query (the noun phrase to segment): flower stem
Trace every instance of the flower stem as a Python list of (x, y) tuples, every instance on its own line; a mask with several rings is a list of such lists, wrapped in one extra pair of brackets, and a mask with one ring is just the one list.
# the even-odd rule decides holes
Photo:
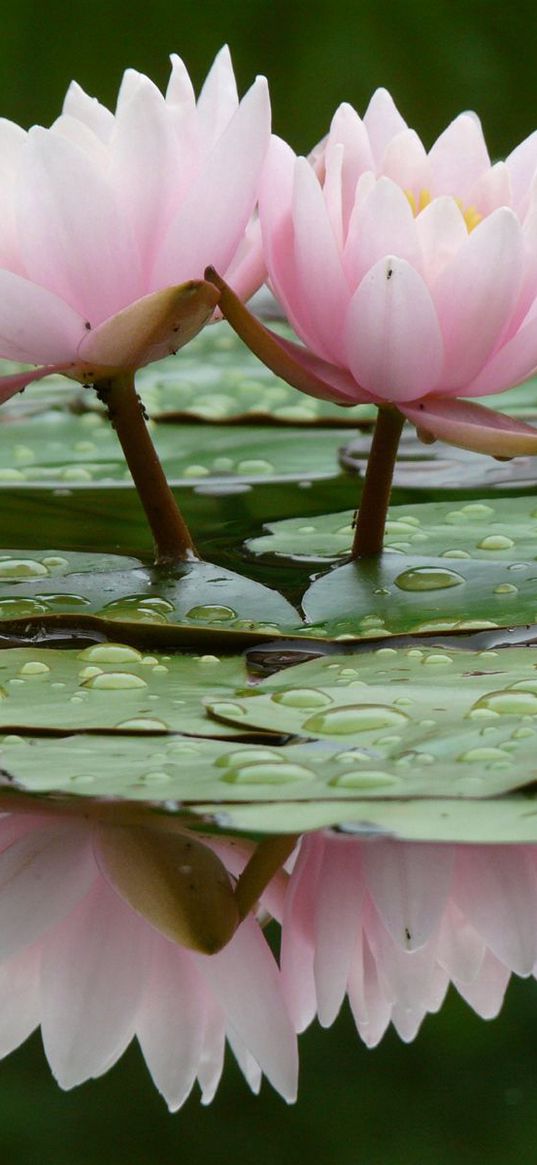
[(393, 474), (404, 418), (395, 408), (381, 405), (378, 410), (378, 415), (368, 460), (363, 490), (356, 522), (351, 556), (353, 560), (377, 555), (382, 551), (386, 518), (391, 492)]
[(238, 880), (235, 895), (241, 920), (245, 918), (254, 907), (257, 901), (272, 878), (291, 854), (298, 840), (298, 835), (276, 835), (259, 842)]
[(134, 386), (134, 375), (130, 373), (97, 382), (94, 386), (99, 398), (106, 406), (111, 423), (116, 432), (154, 538), (155, 565), (168, 565), (192, 560), (198, 556), (188, 528), (179, 510), (173, 494), (169, 486), (145, 422), (145, 412)]

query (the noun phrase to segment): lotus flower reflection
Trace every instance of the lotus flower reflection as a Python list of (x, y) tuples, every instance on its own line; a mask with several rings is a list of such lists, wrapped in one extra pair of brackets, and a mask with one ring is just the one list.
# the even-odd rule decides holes
[(324, 1027), (332, 1024), (347, 994), (359, 1034), (369, 1047), (378, 1043), (391, 1021), (403, 1041), (413, 1040), (427, 1012), (438, 1012), (450, 982), (477, 1013), (487, 1019), (498, 1014), (511, 972), (524, 976), (537, 973), (537, 848), (513, 846), (415, 844), (383, 841), (366, 842), (318, 833), (304, 838), (288, 889), (282, 929), (282, 974), (289, 1011), (298, 1032), (304, 1029), (317, 1014)]
[[(229, 875), (240, 874), (251, 847), (218, 843), (223, 862), (195, 839), (186, 840), (178, 853), (176, 836), (147, 829), (142, 847), (138, 832), (59, 817), (8, 813), (0, 821), (0, 980), (3, 1002), (0, 1011), (0, 1055), (7, 1055), (40, 1024), (46, 1055), (59, 1084), (66, 1089), (105, 1072), (118, 1059), (136, 1034), (152, 1077), (172, 1110), (181, 1107), (197, 1078), (205, 1104), (213, 1098), (222, 1070), (226, 1037), (250, 1086), (258, 1092), (263, 1072), (287, 1101), (295, 1099), (297, 1067), (295, 1037), (283, 1000), (277, 966), (257, 922), (250, 915), (235, 932)], [(276, 914), (282, 909), (278, 885), (263, 896), (263, 906)], [(156, 851), (165, 858), (168, 845), (170, 859), (164, 878), (151, 869)], [(214, 949), (213, 955), (199, 953), (200, 945)]]
[(241, 295), (252, 292), (263, 277), (258, 248), (249, 246), (248, 225), (257, 199), (258, 183), (270, 136), (270, 112), (266, 82), (259, 78), (239, 104), (230, 57), (225, 48), (217, 57), (197, 102), (182, 60), (175, 56), (165, 98), (148, 78), (129, 69), (124, 75), (114, 114), (73, 83), (67, 93), (62, 114), (49, 130), (36, 125), (27, 133), (9, 121), (0, 122), (0, 209), (0, 357), (42, 366), (36, 371), (0, 380), (0, 400), (53, 370), (90, 382), (136, 368), (174, 351), (194, 335), (212, 314), (218, 295), (201, 280), (208, 262), (219, 263)]
[(210, 840), (156, 826), (137, 826), (49, 814), (8, 813), (0, 818), (0, 1055), (7, 1055), (40, 1024), (47, 1058), (60, 1085), (66, 1089), (105, 1072), (118, 1059), (136, 1034), (154, 1082), (173, 1111), (181, 1106), (197, 1079), (204, 1104), (213, 1098), (221, 1074), (226, 1037), (249, 1085), (258, 1092), (263, 1072), (288, 1102), (295, 1097), (297, 1063), (295, 1037), (317, 1015), (323, 1027), (332, 1024), (347, 994), (359, 1034), (368, 1046), (377, 1044), (391, 1021), (404, 1041), (413, 1040), (426, 1013), (439, 1010), (450, 981), (477, 1013), (487, 1019), (498, 1013), (511, 972), (524, 976), (537, 972), (537, 849), (526, 846), (439, 845), (357, 840), (322, 832), (304, 836), (291, 860), (291, 874), (277, 873), (263, 893), (258, 909), (282, 922), (281, 974), (254, 914), (239, 924), (231, 887), (252, 854), (252, 844), (224, 838)]

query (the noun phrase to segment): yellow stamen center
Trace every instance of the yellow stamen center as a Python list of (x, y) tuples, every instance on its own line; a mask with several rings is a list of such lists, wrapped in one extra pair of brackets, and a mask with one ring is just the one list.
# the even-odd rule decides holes
[[(413, 213), (415, 217), (430, 204), (432, 200), (432, 196), (429, 190), (422, 188), (416, 197), (412, 191), (408, 189), (404, 191)], [(484, 216), (472, 205), (465, 207), (462, 200), (456, 198), (455, 201), (463, 216), (469, 234), (481, 221)]]

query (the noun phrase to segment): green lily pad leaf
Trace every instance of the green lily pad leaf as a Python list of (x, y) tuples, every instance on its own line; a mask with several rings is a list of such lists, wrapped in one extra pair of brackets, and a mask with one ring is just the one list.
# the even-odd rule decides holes
[[(296, 427), (275, 430), (269, 435), (260, 427), (234, 426), (152, 425), (152, 436), (168, 480), (172, 485), (191, 486), (204, 481), (235, 482), (277, 479), (287, 481), (338, 476), (338, 451), (346, 435), (345, 429), (314, 430), (305, 443)], [(13, 486), (86, 488), (101, 483), (111, 486), (132, 486), (132, 480), (116, 435), (107, 418), (97, 412), (77, 415), (49, 410), (31, 418), (15, 419), (0, 415), (0, 487)]]
[[(0, 743), (2, 809), (16, 807), (18, 796), (55, 794), (57, 810), (76, 811), (75, 797), (106, 799), (106, 804), (126, 801), (125, 813), (136, 801), (165, 813), (189, 812), (220, 827), (252, 833), (297, 832), (333, 825), (364, 836), (386, 835), (420, 840), (488, 842), (537, 841), (537, 666), (530, 651), (519, 649), (479, 652), (433, 649), (382, 649), (350, 655), (325, 656), (280, 672), (245, 692), (243, 687), (208, 703), (216, 722), (232, 723), (242, 731), (265, 730), (263, 739), (254, 743), (167, 734), (92, 735), (29, 739), (8, 733)], [(298, 743), (280, 744), (282, 732), (295, 734)]]
[[(247, 698), (233, 694), (232, 704), (207, 701), (210, 713), (228, 722), (293, 736), (340, 743), (343, 748), (354, 747), (347, 757), (357, 769), (388, 765), (388, 772), (401, 774), (408, 768), (411, 781), (416, 778), (416, 768), (428, 770), (429, 791), (445, 797), (461, 786), (478, 796), (477, 789), (485, 788), (489, 773), (509, 773), (510, 788), (537, 777), (537, 756), (529, 756), (532, 771), (528, 774), (518, 759), (530, 742), (537, 745), (537, 655), (523, 647), (475, 651), (424, 644), (420, 647), (396, 648), (385, 646), (344, 655), (328, 654), (285, 669), (261, 681)], [(350, 778), (340, 785), (353, 785)]]
[(196, 812), (228, 831), (238, 831), (248, 834), (278, 834), (306, 832), (331, 827), (363, 839), (390, 838), (398, 840), (469, 844), (535, 844), (537, 840), (537, 801), (534, 796), (514, 793), (494, 800), (469, 800), (438, 799), (346, 801), (287, 802), (228, 806), (224, 809), (217, 803), (207, 803), (196, 806)]
[(16, 648), (0, 651), (0, 732), (117, 732), (125, 734), (159, 734), (172, 732), (213, 737), (239, 733), (231, 726), (218, 725), (207, 717), (203, 702), (206, 697), (225, 700), (238, 686), (244, 688), (246, 681), (243, 660), (237, 657), (220, 658), (214, 655), (147, 655), (126, 644), (105, 642), (74, 650)]
[[(463, 561), (474, 560), (484, 563), (516, 563), (537, 561), (537, 497), (486, 499), (466, 503), (438, 502), (390, 507), (385, 535), (385, 549), (403, 555), (422, 555)], [(258, 555), (271, 555), (302, 563), (333, 562), (350, 555), (353, 533), (354, 510), (312, 517), (287, 519), (265, 526), (269, 533), (247, 542), (248, 552)]]
[[(176, 358), (153, 365), (138, 376), (139, 391), (151, 417), (180, 419), (188, 417), (215, 423), (253, 421), (265, 423), (310, 425), (317, 424), (342, 426), (373, 422), (376, 412), (375, 407), (361, 405), (345, 409), (331, 403), (307, 397), (281, 380), (262, 364), (239, 339), (226, 322), (222, 321), (216, 327), (206, 327)], [(280, 324), (274, 329), (292, 338), (292, 329)]]
[(463, 631), (537, 623), (536, 565), (532, 563), (462, 560), (449, 565), (442, 558), (402, 557), (386, 553), (378, 560), (347, 564), (318, 579), (310, 586), (303, 599), (303, 611), (313, 630), (331, 638), (368, 638), (401, 634), (417, 634), (442, 631)]
[(134, 626), (141, 634), (140, 642), (147, 641), (142, 632), (162, 630), (154, 638), (177, 645), (181, 629), (227, 633), (279, 634), (280, 626), (296, 626), (299, 621), (297, 613), (284, 597), (260, 583), (210, 563), (195, 561), (176, 568), (174, 572), (148, 567), (138, 560), (117, 555), (64, 553), (49, 551), (31, 554), (18, 550), (5, 550), (0, 556), (0, 624), (6, 627), (23, 624), (28, 634), (35, 623), (40, 633), (59, 620), (74, 628), (95, 627), (114, 628), (114, 638), (122, 639)]
[[(150, 736), (79, 735), (59, 738), (28, 738), (10, 733), (0, 742), (0, 764), (4, 783), (16, 784), (21, 791), (36, 793), (66, 793), (88, 797), (108, 797), (167, 803), (173, 813), (177, 803), (195, 805), (210, 798), (220, 800), (223, 809), (234, 804), (262, 803), (271, 805), (299, 801), (309, 804), (319, 801), (383, 801), (427, 797), (471, 800), (502, 796), (517, 787), (512, 768), (482, 773), (479, 784), (465, 764), (450, 789), (447, 775), (438, 785), (423, 765), (408, 766), (393, 775), (374, 771), (342, 745), (296, 744), (277, 748), (265, 742), (245, 743), (238, 741), (174, 735)], [(520, 758), (530, 770), (531, 744), (521, 741)], [(531, 778), (526, 771), (518, 785), (530, 784)]]
[[(503, 462), (481, 454), (455, 447), (439, 441), (427, 446), (420, 442), (413, 427), (406, 425), (403, 430), (394, 475), (394, 486), (401, 489), (438, 490), (460, 491), (462, 486), (466, 490), (482, 489), (492, 487), (519, 488), (537, 483), (537, 459), (533, 457), (519, 457)], [(372, 437), (362, 434), (340, 449), (340, 462), (345, 471), (364, 476)]]
[[(239, 339), (226, 322), (222, 321), (215, 326), (206, 327), (178, 354), (139, 370), (136, 377), (137, 389), (151, 419), (202, 421), (214, 423), (238, 423), (312, 426), (316, 425), (346, 427), (374, 423), (377, 409), (369, 404), (346, 408), (305, 396), (277, 377), (262, 364)], [(54, 375), (34, 386), (6, 406), (10, 414), (23, 415), (57, 405), (66, 408), (102, 409), (94, 393), (84, 392), (63, 376)], [(0, 372), (7, 374), (19, 370), (24, 366), (0, 361)], [(286, 324), (276, 324), (274, 329), (290, 337), (294, 335)]]
[(497, 411), (529, 421), (537, 417), (537, 377), (532, 379), (515, 388), (512, 388), (491, 397), (484, 397), (476, 398), (477, 402), (490, 407)]

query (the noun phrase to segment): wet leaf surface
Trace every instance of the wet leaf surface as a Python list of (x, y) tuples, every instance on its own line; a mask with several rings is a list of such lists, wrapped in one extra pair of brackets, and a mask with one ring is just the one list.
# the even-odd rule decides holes
[[(315, 429), (304, 443), (300, 430), (292, 426), (267, 432), (260, 427), (239, 426), (151, 425), (152, 437), (170, 484), (188, 487), (204, 481), (235, 482), (280, 479), (288, 481), (338, 476), (339, 471), (337, 455), (347, 433), (342, 429)], [(0, 420), (0, 486), (63, 487), (82, 489), (101, 483), (108, 487), (132, 486), (132, 480), (115, 433), (105, 416), (96, 412), (81, 416), (50, 410), (32, 418)]]
[(224, 699), (238, 687), (244, 689), (247, 681), (242, 658), (210, 655), (147, 655), (126, 644), (107, 642), (72, 650), (21, 648), (0, 651), (0, 730), (18, 732), (115, 732), (123, 734), (163, 734), (171, 732), (205, 736), (234, 735), (242, 730), (217, 724), (206, 716), (203, 698)]
[[(502, 499), (477, 499), (467, 503), (435, 502), (390, 507), (385, 536), (385, 548), (401, 555), (429, 555), (439, 558), (467, 561), (518, 563), (525, 560), (537, 561), (537, 496)], [(354, 510), (339, 513), (332, 513), (309, 518), (294, 518), (267, 525), (268, 533), (247, 543), (249, 552), (256, 555), (277, 555), (296, 562), (332, 562), (349, 555), (352, 543)]]
[(22, 621), (42, 627), (60, 616), (71, 619), (73, 626), (85, 627), (88, 617), (95, 616), (121, 639), (122, 629), (133, 626), (166, 628), (173, 643), (173, 629), (182, 626), (193, 629), (277, 634), (281, 625), (297, 625), (298, 614), (282, 595), (250, 579), (210, 563), (196, 561), (170, 571), (149, 567), (140, 561), (116, 555), (93, 555), (47, 551), (31, 556), (22, 550), (7, 550), (0, 557), (0, 625), (9, 626)]

